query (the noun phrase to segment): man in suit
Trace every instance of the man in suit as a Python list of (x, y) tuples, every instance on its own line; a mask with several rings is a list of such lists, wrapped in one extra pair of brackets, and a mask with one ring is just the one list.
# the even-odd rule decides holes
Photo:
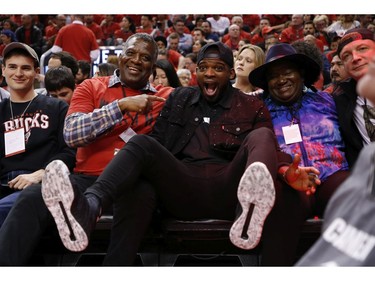
[(354, 165), (359, 153), (363, 146), (375, 140), (375, 121), (374, 104), (370, 101), (358, 95), (356, 88), (357, 82), (368, 72), (368, 64), (375, 55), (375, 50), (374, 33), (368, 29), (356, 28), (347, 31), (340, 41), (337, 52), (344, 65), (350, 77), (351, 78), (341, 83), (333, 93), (337, 109), (341, 130), (346, 146), (346, 156), (350, 166)]

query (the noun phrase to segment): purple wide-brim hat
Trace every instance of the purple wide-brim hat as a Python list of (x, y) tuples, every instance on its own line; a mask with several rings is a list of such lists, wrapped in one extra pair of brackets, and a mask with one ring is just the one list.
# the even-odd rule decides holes
[(292, 62), (297, 65), (297, 67), (304, 70), (304, 84), (309, 87), (318, 80), (321, 70), (319, 64), (313, 60), (313, 59), (306, 55), (298, 53), (290, 44), (285, 43), (281, 43), (273, 46), (268, 51), (266, 56), (265, 63), (252, 71), (249, 76), (249, 81), (252, 85), (260, 88), (264, 90), (268, 88), (267, 77), (267, 72), (269, 67), (277, 62), (286, 61)]

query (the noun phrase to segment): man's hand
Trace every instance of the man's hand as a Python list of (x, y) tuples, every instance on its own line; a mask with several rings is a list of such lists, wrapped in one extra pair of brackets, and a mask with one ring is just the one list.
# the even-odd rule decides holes
[(153, 106), (153, 102), (165, 102), (165, 98), (160, 97), (152, 95), (143, 94), (141, 95), (134, 96), (122, 98), (118, 103), (121, 110), (123, 112), (127, 111), (132, 112), (137, 112), (143, 114), (145, 114), (152, 110)]
[(8, 182), (10, 188), (21, 190), (24, 189), (33, 184), (40, 183), (44, 174), (44, 169), (40, 169), (40, 170), (33, 172), (35, 173), (27, 174), (23, 174), (18, 176), (12, 180)]
[(322, 184), (318, 176), (321, 173), (316, 168), (312, 167), (299, 167), (300, 162), (301, 160), (300, 155), (296, 154), (291, 165), (284, 170), (284, 178), (287, 183), (292, 187), (297, 190), (306, 192), (307, 196), (315, 193), (317, 185)]

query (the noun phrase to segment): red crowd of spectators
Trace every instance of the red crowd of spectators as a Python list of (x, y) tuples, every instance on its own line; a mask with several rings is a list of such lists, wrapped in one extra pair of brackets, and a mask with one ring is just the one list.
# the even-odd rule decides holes
[[(266, 52), (271, 46), (280, 42), (291, 43), (302, 40), (317, 46), (329, 64), (337, 46), (337, 42), (346, 30), (356, 27), (362, 27), (375, 30), (375, 15), (314, 15), (310, 14), (296, 15), (267, 14), (263, 15), (254, 14), (236, 15), (166, 15), (162, 14), (152, 15), (148, 14), (142, 15), (138, 14), (104, 15), (96, 14), (94, 15), (84, 15), (83, 24), (93, 32), (99, 46), (117, 46), (126, 41), (128, 37), (137, 32), (145, 32), (151, 34), (159, 45), (159, 59), (168, 59), (175, 69), (190, 69), (192, 78), (190, 84), (195, 84), (195, 56), (201, 47), (208, 42), (221, 41), (232, 49), (235, 57), (238, 50), (245, 44), (251, 43), (260, 47)], [(18, 41), (28, 44), (33, 47), (40, 56), (52, 47), (57, 34), (62, 27), (72, 22), (71, 15), (0, 15), (0, 55), (5, 45), (13, 41)]]

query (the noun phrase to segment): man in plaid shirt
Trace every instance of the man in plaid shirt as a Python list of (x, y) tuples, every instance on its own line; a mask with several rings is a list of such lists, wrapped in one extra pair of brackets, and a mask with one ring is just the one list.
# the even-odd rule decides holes
[[(95, 181), (116, 153), (133, 135), (150, 133), (155, 120), (162, 108), (165, 100), (173, 89), (169, 87), (155, 88), (149, 83), (149, 77), (152, 73), (157, 59), (157, 46), (150, 34), (138, 33), (128, 39), (119, 58), (119, 69), (111, 76), (92, 79), (87, 79), (76, 88), (66, 117), (64, 131), (64, 138), (68, 146), (77, 148), (76, 166), (71, 178), (77, 185), (82, 192)], [(0, 230), (0, 265), (26, 265), (46, 228), (53, 223), (53, 219), (42, 199), (41, 192), (41, 186), (26, 190), (15, 204), (7, 219)], [(154, 198), (149, 185), (145, 183), (139, 183), (139, 187), (127, 200), (132, 201), (133, 196), (139, 196), (155, 205)], [(138, 219), (145, 222), (145, 229), (151, 217)], [(132, 207), (129, 203), (123, 205)], [(129, 235), (139, 235), (130, 233)]]

